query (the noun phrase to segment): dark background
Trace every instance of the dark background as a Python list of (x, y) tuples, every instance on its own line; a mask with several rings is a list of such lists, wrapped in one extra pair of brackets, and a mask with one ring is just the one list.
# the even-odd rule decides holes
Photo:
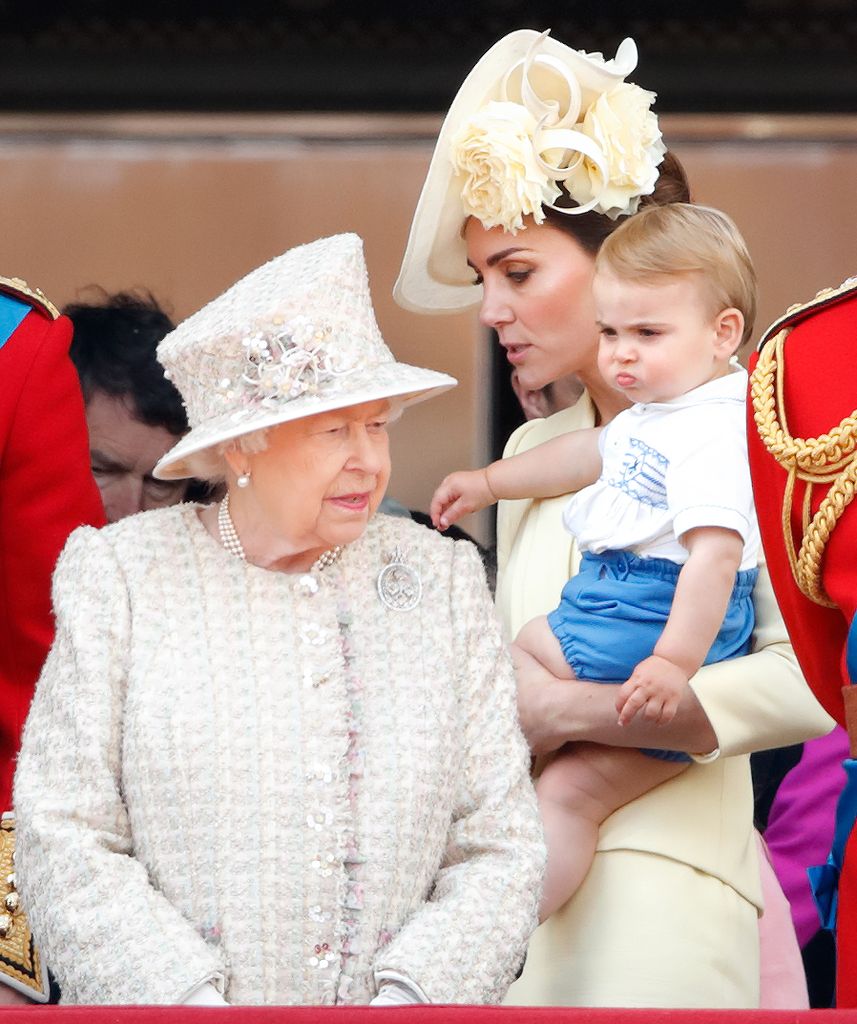
[(857, 0), (718, 0), (714, 2), (662, 0), (435, 0), (429, 3), (388, 0), (239, 0), (196, 3), (185, 0), (43, 2), (23, 4), (0, 1), (0, 111), (194, 110), (199, 111), (438, 111), (445, 108), (466, 71), (492, 42), (515, 27), (551, 28), (556, 37), (577, 48), (612, 53), (625, 34), (634, 36), (640, 49), (641, 80), (662, 96), (659, 112), (856, 112), (857, 104)]

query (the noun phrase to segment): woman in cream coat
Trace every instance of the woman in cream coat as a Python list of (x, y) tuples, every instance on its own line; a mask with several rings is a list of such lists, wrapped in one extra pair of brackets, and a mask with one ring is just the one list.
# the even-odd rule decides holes
[(18, 880), (37, 940), (69, 1003), (331, 1004), (498, 1001), (514, 975), (533, 926), (544, 851), (523, 738), (516, 722), (513, 677), (475, 548), (437, 535), (410, 521), (375, 514), (390, 475), (387, 422), (399, 406), (451, 387), (451, 377), (395, 362), (374, 323), (360, 239), (345, 235), (298, 247), (254, 272), (168, 335), (158, 353), (186, 402), (192, 430), (155, 468), (162, 479), (224, 472), (228, 491), (220, 506), (185, 505), (140, 514), (103, 529), (75, 531), (62, 556), (53, 582), (58, 631), (27, 721), (15, 787), (19, 819)]
[[(519, 679), (519, 712), (533, 752), (544, 756), (571, 740), (686, 750), (698, 763), (617, 812), (603, 824), (594, 865), (576, 895), (535, 933), (522, 978), (510, 991), (510, 1003), (593, 1006), (754, 1007), (760, 1000), (757, 913), (762, 903), (753, 828), (748, 752), (821, 734), (832, 726), (802, 680), (764, 571), (754, 594), (757, 615), (753, 655), (701, 669), (672, 724), (660, 727), (637, 721), (619, 728), (611, 685), (556, 680), (546, 673)], [(514, 434), (505, 451), (509, 456), (566, 431), (608, 422), (624, 405), (598, 375), (595, 359), (598, 336), (590, 287), (595, 253), (619, 216), (633, 214), (641, 202), (687, 201), (687, 185), (678, 162), (665, 153), (647, 93), (624, 81), (636, 63), (636, 47), (627, 39), (610, 62), (524, 30), (501, 40), (481, 59), (462, 86), (445, 121), (422, 194), (395, 294), (401, 305), (422, 312), (452, 311), (481, 301), (481, 322), (496, 330), (522, 387), (535, 390), (569, 373), (578, 373), (587, 390), (576, 405), (545, 420), (532, 421)], [(498, 514), (498, 607), (510, 639), (531, 618), (555, 608), (562, 587), (579, 566), (576, 546), (561, 524), (565, 497), (547, 500), (502, 502)], [(549, 204), (584, 207), (577, 213), (556, 211)], [(566, 165), (554, 166), (562, 147)]]

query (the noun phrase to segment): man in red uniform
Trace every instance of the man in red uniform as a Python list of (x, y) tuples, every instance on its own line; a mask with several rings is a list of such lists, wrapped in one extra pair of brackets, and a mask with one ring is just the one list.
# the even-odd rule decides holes
[[(837, 1007), (857, 1007), (857, 830), (851, 831), (857, 804), (857, 534), (857, 427), (857, 277), (834, 289), (825, 289), (807, 304), (794, 306), (766, 332), (751, 362), (748, 444), (756, 505), (768, 568), (793, 645), (808, 683), (825, 709), (849, 730), (851, 756), (844, 764), (848, 781), (839, 802), (837, 832), (829, 864), (814, 872), (816, 897), (830, 927), (836, 925), (837, 955)], [(838, 880), (838, 918), (834, 896)]]
[[(99, 494), (91, 474), (83, 403), (76, 373), (68, 357), (72, 326), (42, 294), (18, 279), (0, 278), (0, 811), (10, 812), (14, 760), (35, 684), (53, 636), (49, 585), (55, 562), (70, 532), (82, 524), (103, 525), (104, 515)], [(18, 907), (11, 866), (12, 820), (7, 813), (0, 828), (0, 1003), (19, 1000), (19, 993), (44, 999), (43, 972), (29, 936), (26, 919)]]

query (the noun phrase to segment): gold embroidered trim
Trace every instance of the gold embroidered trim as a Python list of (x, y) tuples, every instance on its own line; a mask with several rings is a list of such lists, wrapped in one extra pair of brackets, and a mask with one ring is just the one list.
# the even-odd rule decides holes
[(817, 292), (814, 298), (808, 301), (789, 306), (785, 313), (771, 324), (764, 333), (757, 347), (760, 352), (766, 343), (782, 329), (793, 326), (807, 316), (811, 315), (823, 308), (835, 304), (841, 299), (846, 297), (857, 290), (857, 276), (852, 276), (837, 287), (830, 287), (824, 288)]
[(0, 823), (0, 914), (0, 972), (13, 986), (36, 1000), (43, 1002), (48, 998), (47, 979), (42, 966), (39, 952), (33, 940), (27, 918), (20, 906), (16, 883), (13, 858), (15, 845), (15, 820), (11, 815), (4, 815)]
[(0, 275), (0, 292), (24, 299), (40, 309), (52, 319), (57, 319), (60, 315), (60, 311), (44, 294), (39, 288), (30, 286), (23, 280), (19, 278), (7, 278)]
[[(822, 586), (822, 562), (827, 541), (846, 508), (853, 501), (857, 484), (857, 409), (826, 433), (816, 438), (795, 438), (789, 433), (783, 395), (785, 360), (784, 345), (790, 331), (786, 327), (762, 344), (757, 365), (750, 379), (750, 390), (756, 427), (765, 446), (777, 462), (788, 473), (782, 508), (782, 531), (791, 570), (797, 586), (806, 597), (822, 606), (836, 607)], [(806, 483), (801, 518), (802, 534), (799, 547), (796, 543), (792, 520), (795, 483), (798, 479)], [(815, 515), (810, 515), (813, 487), (822, 484), (830, 485)]]

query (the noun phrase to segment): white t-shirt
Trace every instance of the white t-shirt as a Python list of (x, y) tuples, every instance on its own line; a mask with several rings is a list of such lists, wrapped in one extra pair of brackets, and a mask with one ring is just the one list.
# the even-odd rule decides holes
[(668, 402), (636, 404), (613, 419), (599, 437), (603, 464), (600, 480), (572, 496), (563, 514), (564, 523), (583, 551), (628, 550), (642, 557), (665, 558), (682, 565), (689, 555), (677, 538), (695, 527), (715, 526), (736, 530), (745, 544), (740, 570), (756, 567), (760, 543), (748, 463), (746, 437), (746, 371), (737, 366), (729, 373)]

